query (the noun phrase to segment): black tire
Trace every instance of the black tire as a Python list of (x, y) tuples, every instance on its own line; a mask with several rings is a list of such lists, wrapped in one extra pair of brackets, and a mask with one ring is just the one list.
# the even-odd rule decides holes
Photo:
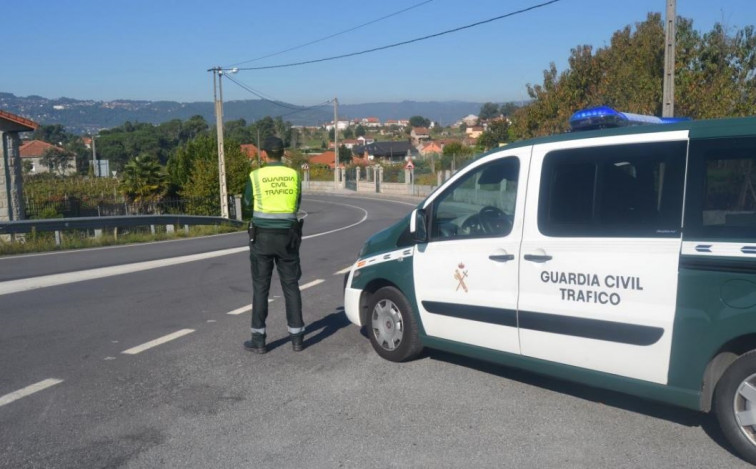
[(401, 362), (414, 358), (421, 352), (423, 348), (418, 335), (418, 329), (412, 309), (408, 301), (400, 291), (393, 287), (383, 287), (373, 294), (368, 313), (367, 324), (368, 333), (372, 346), (379, 355), (385, 359), (395, 362)]
[(717, 384), (714, 397), (714, 408), (717, 419), (725, 437), (741, 457), (752, 464), (756, 464), (756, 351), (751, 351), (741, 356), (729, 366)]

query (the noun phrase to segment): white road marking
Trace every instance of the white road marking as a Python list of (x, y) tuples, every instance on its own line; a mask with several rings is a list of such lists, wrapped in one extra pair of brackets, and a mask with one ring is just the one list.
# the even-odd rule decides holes
[(246, 312), (250, 311), (252, 307), (252, 305), (251, 304), (236, 309), (227, 313), (229, 315), (239, 315)]
[(184, 256), (101, 268), (74, 272), (48, 275), (37, 277), (0, 282), (0, 295), (72, 283), (125, 274), (162, 267), (170, 266), (249, 251), (249, 247), (242, 247)]
[(351, 265), (347, 267), (334, 273), (334, 275), (342, 275), (348, 272), (352, 269), (352, 265)]
[(305, 284), (300, 286), (300, 290), (304, 290), (317, 285), (324, 282), (326, 280), (322, 279), (318, 279)]
[(320, 202), (325, 203), (350, 207), (360, 210), (364, 213), (363, 217), (357, 222), (347, 226), (332, 230), (320, 233), (313, 234), (311, 235), (303, 236), (302, 239), (308, 239), (325, 235), (330, 234), (351, 228), (358, 225), (362, 223), (366, 220), (368, 216), (368, 212), (364, 209), (353, 205), (333, 202), (328, 202), (320, 200)]
[(19, 390), (0, 397), (0, 406), (3, 406), (12, 402), (55, 385), (64, 382), (60, 379), (50, 378), (31, 385)]
[(165, 343), (176, 339), (188, 334), (195, 332), (195, 330), (191, 329), (183, 329), (178, 331), (159, 338), (146, 343), (126, 350), (120, 353), (124, 354), (135, 355), (149, 349), (160, 345)]

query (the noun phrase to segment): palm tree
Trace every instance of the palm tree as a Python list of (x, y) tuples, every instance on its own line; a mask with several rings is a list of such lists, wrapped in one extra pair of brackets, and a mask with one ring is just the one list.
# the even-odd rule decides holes
[(130, 201), (136, 204), (140, 207), (147, 203), (154, 203), (159, 201), (165, 193), (167, 188), (167, 177), (164, 169), (155, 158), (150, 155), (141, 155), (132, 159), (124, 166), (123, 177), (119, 187), (124, 196)]

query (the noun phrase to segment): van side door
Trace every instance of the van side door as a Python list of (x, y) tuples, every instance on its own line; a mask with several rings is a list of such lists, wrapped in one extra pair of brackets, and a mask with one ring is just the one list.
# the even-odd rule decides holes
[(527, 200), (520, 272), (519, 329), (522, 355), (659, 383), (667, 383), (672, 331), (674, 322), (681, 235), (687, 132), (679, 131), (573, 140), (534, 147)]
[(416, 246), (413, 261), (413, 272), (420, 315), (425, 333), (430, 336), (496, 350), (520, 354), (516, 318), (518, 265), (525, 187), (524, 181), (528, 164), (530, 147), (501, 152), (501, 157), (487, 158), (468, 167), (426, 204), (425, 208), (429, 223), (428, 242)]

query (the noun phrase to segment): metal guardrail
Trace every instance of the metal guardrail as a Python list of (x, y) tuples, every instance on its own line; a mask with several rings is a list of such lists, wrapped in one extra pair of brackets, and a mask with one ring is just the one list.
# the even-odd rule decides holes
[(208, 225), (231, 224), (237, 226), (243, 226), (245, 222), (213, 216), (171, 215), (137, 215), (135, 216), (116, 216), (94, 217), (66, 218), (23, 220), (0, 222), (0, 234), (10, 234), (29, 233), (33, 231), (61, 231), (65, 230), (115, 228), (157, 225)]

